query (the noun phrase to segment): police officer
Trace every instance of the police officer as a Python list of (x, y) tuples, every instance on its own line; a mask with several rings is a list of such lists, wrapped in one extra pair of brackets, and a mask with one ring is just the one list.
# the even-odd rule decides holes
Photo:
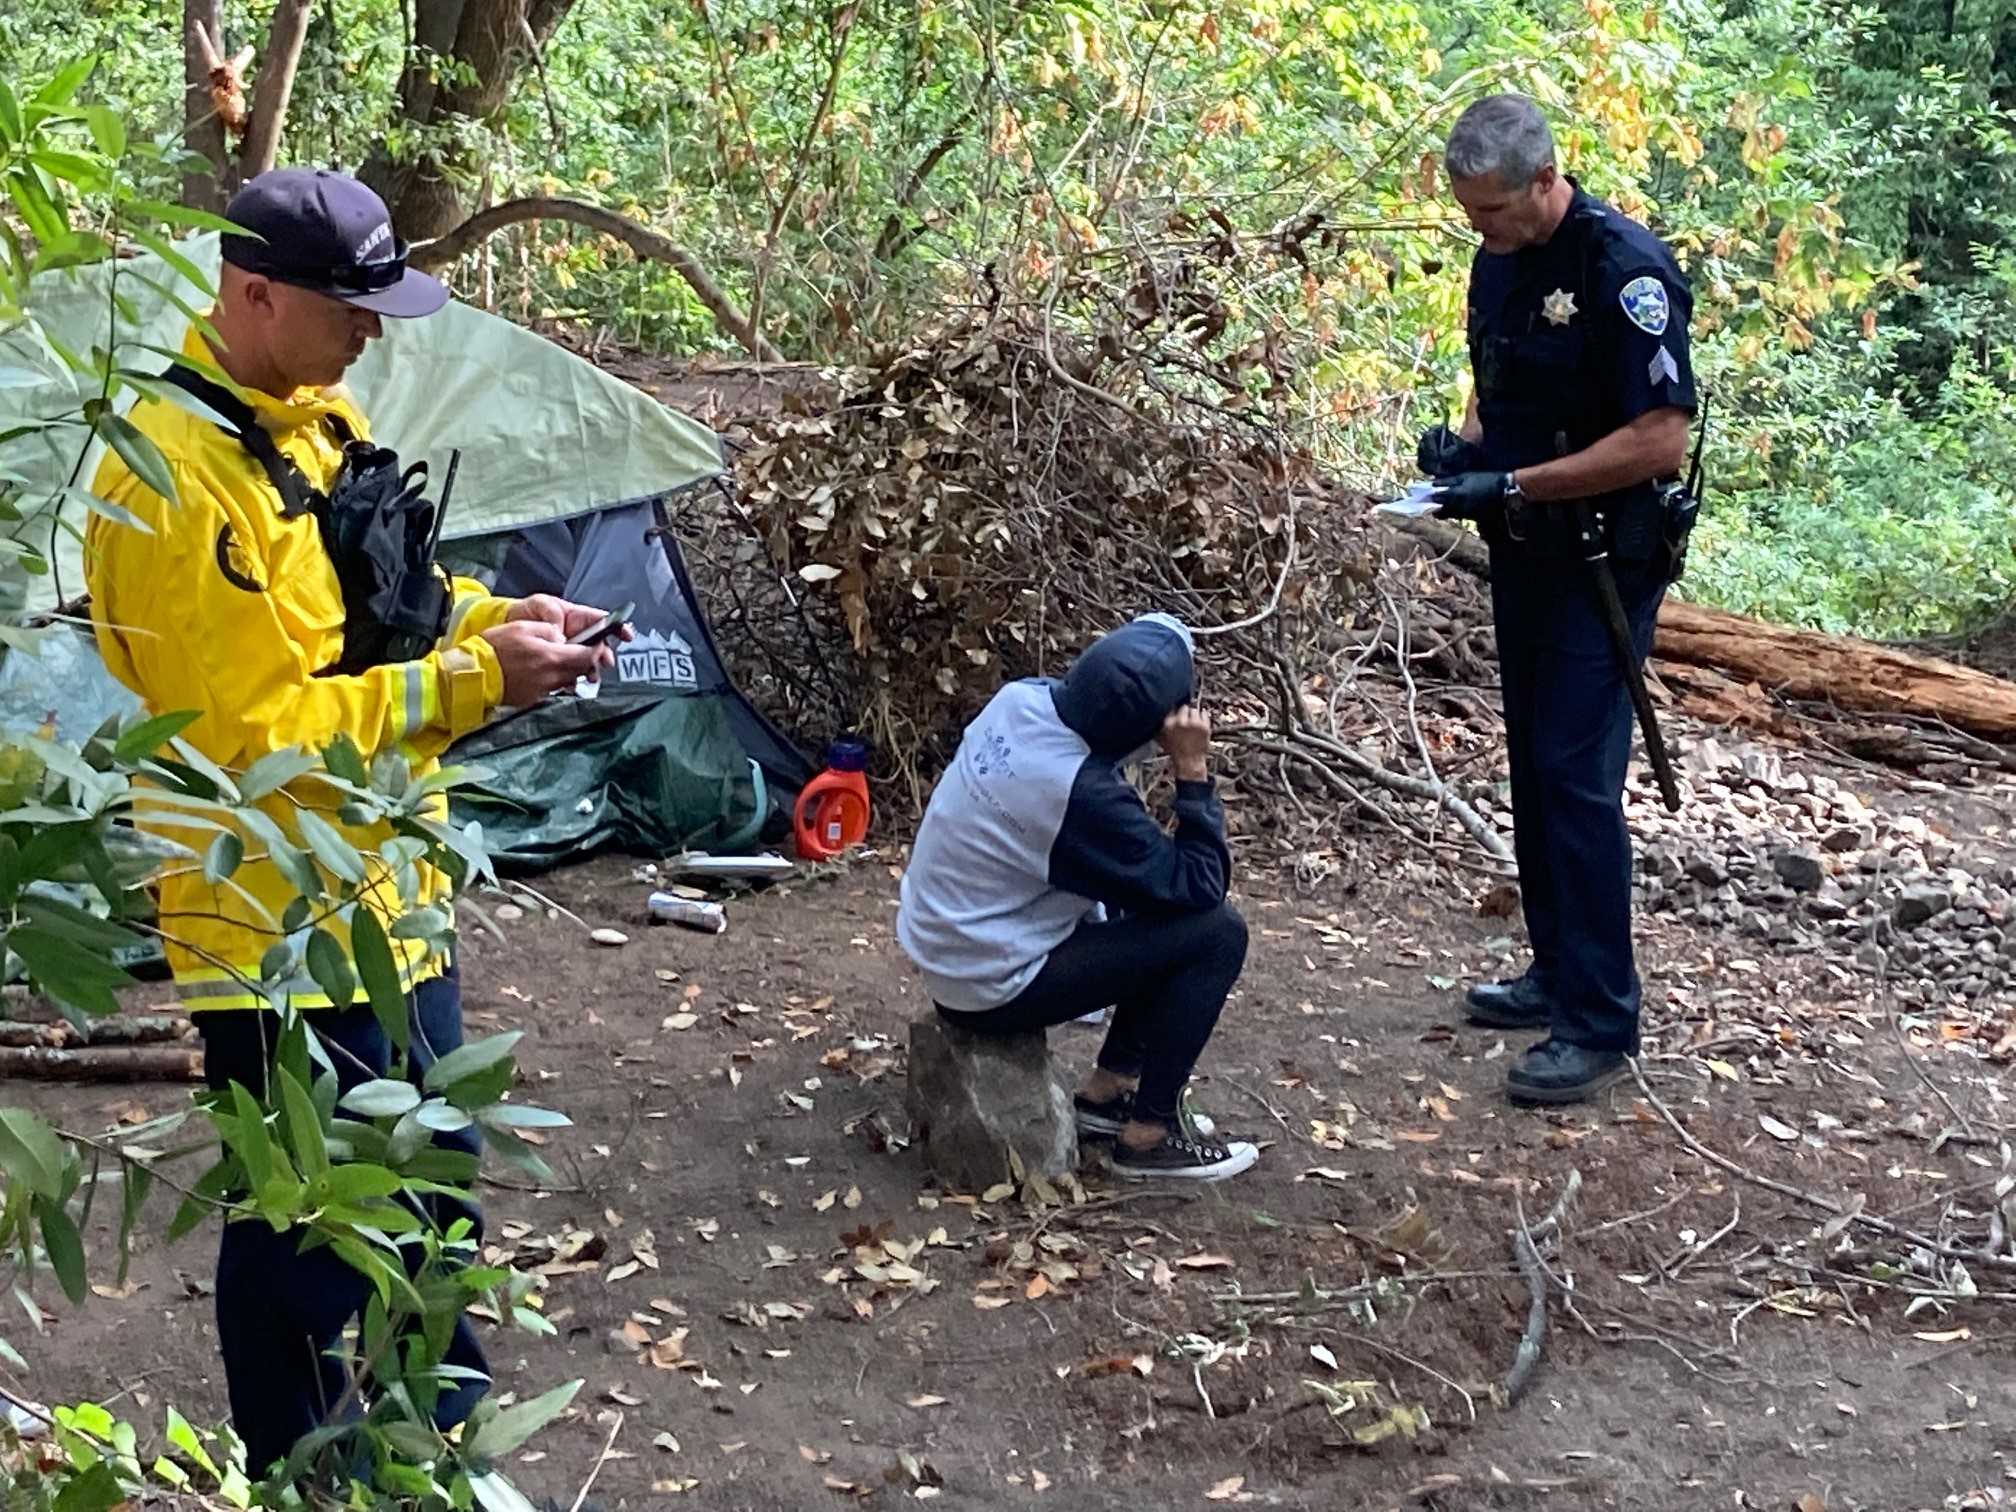
[(1632, 731), (1623, 657), (1604, 614), (1586, 541), (1607, 545), (1634, 662), (1642, 667), (1667, 580), (1668, 490), (1683, 464), (1695, 395), (1687, 335), (1692, 296), (1671, 252), (1658, 238), (1559, 173), (1549, 126), (1531, 99), (1507, 93), (1472, 104), (1453, 126), (1444, 157), (1452, 192), (1483, 241), (1470, 274), (1468, 331), (1475, 388), (1460, 434), (1441, 426), (1421, 439), (1419, 463), (1440, 485), (1435, 495), (1441, 515), (1475, 520), (1490, 546), (1493, 607), (1506, 721), (1518, 872), (1533, 961), (1520, 978), (1473, 987), (1467, 997), (1473, 1023), (1548, 1032), (1509, 1069), (1508, 1094), (1518, 1104), (1582, 1101), (1623, 1074), (1639, 1043), (1640, 988), (1629, 929), (1631, 854), (1621, 801)]

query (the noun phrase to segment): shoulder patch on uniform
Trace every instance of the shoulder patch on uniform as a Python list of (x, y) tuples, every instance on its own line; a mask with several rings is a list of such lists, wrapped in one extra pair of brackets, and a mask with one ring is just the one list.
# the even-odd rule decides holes
[(220, 527), (215, 543), (215, 560), (221, 575), (236, 588), (249, 593), (264, 593), (265, 587), (246, 570), (249, 565), (244, 559), (244, 555), (237, 542), (231, 525), (227, 522)]
[(1620, 294), (1620, 303), (1626, 315), (1635, 326), (1656, 337), (1664, 334), (1669, 320), (1669, 302), (1667, 292), (1661, 280), (1649, 275), (1636, 278), (1626, 284)]

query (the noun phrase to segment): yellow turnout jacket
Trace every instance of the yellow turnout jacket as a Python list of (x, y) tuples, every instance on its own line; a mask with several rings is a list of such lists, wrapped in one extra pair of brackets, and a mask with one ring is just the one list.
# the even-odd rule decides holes
[[(175, 403), (141, 398), (128, 417), (164, 453), (179, 497), (167, 502), (109, 451), (98, 471), (93, 491), (139, 518), (152, 534), (93, 515), (87, 533), (86, 570), (98, 643), (107, 667), (156, 713), (198, 712), (184, 738), (222, 768), (240, 771), (267, 753), (297, 746), (314, 753), (346, 733), (366, 758), (397, 749), (425, 776), (450, 742), (481, 725), (502, 698), (502, 669), (481, 632), (503, 622), (511, 605), (472, 580), (456, 579), (449, 632), (427, 656), (354, 675), (318, 677), (342, 652), (344, 609), (337, 577), (311, 514), (282, 520), (279, 491), (235, 436)], [(282, 938), (279, 920), (296, 893), (254, 835), (241, 831), (246, 859), (227, 885), (210, 885), (195, 860), (172, 864), (158, 880), (161, 924), (178, 989), (192, 1010), (252, 1007), (263, 1000), (240, 979), (258, 980), (261, 957)], [(341, 461), (341, 445), (324, 418), (337, 414), (361, 440), (369, 428), (347, 391), (302, 389), (285, 399), (246, 391), (258, 420), (312, 486), (327, 490)], [(390, 828), (346, 826), (337, 816), (342, 794), (310, 776), (264, 798), (257, 805), (303, 848), (297, 814), (310, 808), (338, 829), (371, 867), (366, 903), (388, 928), (402, 907), (391, 871), (377, 854)], [(418, 940), (391, 940), (403, 983), (410, 987), (443, 969)], [(305, 975), (287, 989), (297, 1007), (328, 1007), (328, 997)], [(447, 878), (421, 864), (420, 903), (446, 903)], [(201, 851), (202, 832), (162, 827), (162, 835)], [(193, 327), (183, 349), (206, 362), (214, 359)], [(331, 918), (322, 923), (349, 949), (347, 926)]]

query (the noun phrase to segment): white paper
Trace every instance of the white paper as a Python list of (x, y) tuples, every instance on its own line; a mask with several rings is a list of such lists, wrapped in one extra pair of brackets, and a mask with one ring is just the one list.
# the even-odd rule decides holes
[(1417, 482), (1410, 485), (1401, 498), (1380, 503), (1375, 506), (1375, 511), (1406, 518), (1414, 518), (1433, 514), (1439, 507), (1433, 497), (1437, 491), (1437, 485), (1431, 482)]

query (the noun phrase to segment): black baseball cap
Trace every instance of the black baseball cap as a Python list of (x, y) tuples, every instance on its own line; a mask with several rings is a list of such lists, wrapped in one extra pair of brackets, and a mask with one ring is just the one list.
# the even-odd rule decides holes
[(353, 177), (322, 169), (287, 168), (268, 171), (250, 180), (229, 200), (225, 218), (255, 235), (225, 234), (222, 238), (223, 261), (249, 272), (325, 295), (387, 317), (410, 318), (432, 314), (448, 302), (448, 291), (433, 277), (406, 266), (407, 246), (393, 231), (389, 211), (379, 195)]

